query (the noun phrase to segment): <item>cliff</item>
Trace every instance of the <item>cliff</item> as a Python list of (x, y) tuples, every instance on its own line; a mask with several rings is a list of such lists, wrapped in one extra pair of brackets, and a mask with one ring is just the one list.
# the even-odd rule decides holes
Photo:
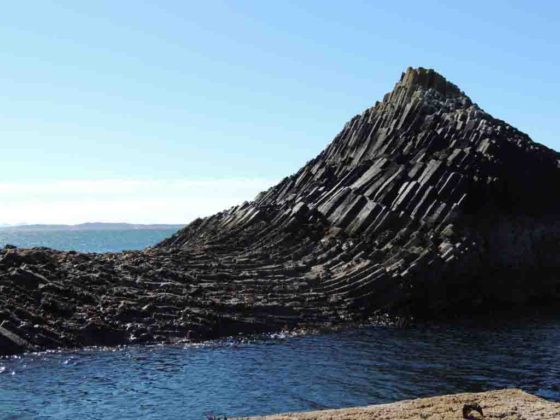
[(491, 308), (557, 301), (560, 294), (560, 154), (536, 143), (525, 134), (481, 110), (460, 89), (432, 70), (409, 68), (383, 100), (350, 120), (324, 151), (297, 172), (249, 202), (192, 223), (151, 250), (114, 254), (88, 254), (41, 249), (0, 251), (0, 354), (24, 349), (210, 338), (241, 333), (256, 333), (295, 327), (319, 327), (376, 320), (390, 314), (401, 319), (442, 317)]

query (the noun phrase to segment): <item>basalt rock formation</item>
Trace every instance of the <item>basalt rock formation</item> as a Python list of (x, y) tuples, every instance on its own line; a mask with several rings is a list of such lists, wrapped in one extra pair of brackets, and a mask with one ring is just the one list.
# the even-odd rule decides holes
[(22, 250), (9, 247), (0, 251), (0, 353), (47, 348), (212, 338), (240, 333), (258, 333), (302, 326), (316, 327), (365, 322), (389, 314), (402, 317), (434, 318), (498, 306), (506, 307), (560, 299), (560, 154), (532, 141), (527, 135), (484, 112), (457, 87), (432, 70), (408, 68), (394, 88), (383, 100), (350, 120), (329, 146), (300, 170), (251, 201), (204, 219), (196, 220), (170, 238), (144, 251), (103, 254), (62, 252), (41, 248)]

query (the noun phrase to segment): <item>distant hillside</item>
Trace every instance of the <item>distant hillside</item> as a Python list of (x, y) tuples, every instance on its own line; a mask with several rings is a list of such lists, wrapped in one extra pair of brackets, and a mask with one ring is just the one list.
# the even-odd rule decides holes
[(5, 231), (81, 231), (110, 230), (149, 230), (172, 229), (178, 229), (184, 227), (184, 225), (178, 224), (140, 224), (118, 223), (82, 223), (84, 224), (68, 225), (62, 225), (37, 224), (13, 226), (0, 225), (0, 230)]

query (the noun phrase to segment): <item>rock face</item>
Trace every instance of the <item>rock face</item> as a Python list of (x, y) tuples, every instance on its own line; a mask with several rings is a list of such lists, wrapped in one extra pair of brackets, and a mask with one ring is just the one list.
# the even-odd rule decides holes
[(300, 170), (250, 202), (193, 222), (170, 238), (145, 251), (114, 254), (89, 254), (38, 249), (23, 250), (8, 248), (0, 251), (0, 323), (18, 345), (0, 330), (0, 354), (23, 348), (22, 343), (41, 348), (210, 338), (241, 333), (256, 333), (300, 326), (317, 327), (364, 321), (386, 314), (432, 318), (493, 307), (559, 300), (560, 288), (560, 154), (534, 142), (528, 136), (479, 109), (460, 89), (432, 70), (408, 69), (384, 100), (349, 121), (329, 146)]

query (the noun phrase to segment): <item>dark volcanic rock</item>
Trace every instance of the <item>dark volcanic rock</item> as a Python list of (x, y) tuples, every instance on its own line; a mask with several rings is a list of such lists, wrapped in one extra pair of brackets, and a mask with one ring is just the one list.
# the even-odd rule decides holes
[(116, 254), (86, 254), (39, 249), (28, 250), (8, 248), (0, 251), (0, 321), (11, 327), (0, 331), (0, 353), (7, 353), (37, 346), (43, 348), (100, 344), (107, 345), (187, 339), (202, 339), (242, 333), (258, 333), (300, 326), (320, 327), (375, 319), (385, 314), (430, 318), (545, 301), (556, 301), (560, 296), (560, 154), (530, 140), (528, 136), (484, 112), (457, 88), (433, 70), (408, 69), (394, 89), (381, 102), (350, 120), (325, 150), (296, 173), (249, 202), (193, 223), (152, 249)]

